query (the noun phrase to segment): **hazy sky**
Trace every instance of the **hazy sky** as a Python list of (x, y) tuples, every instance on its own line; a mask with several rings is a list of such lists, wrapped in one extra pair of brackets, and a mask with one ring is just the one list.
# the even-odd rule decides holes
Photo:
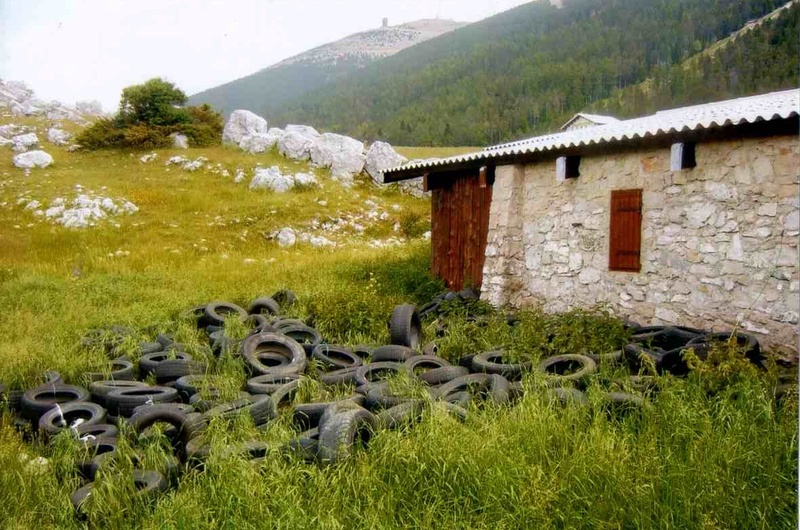
[(379, 27), (383, 17), (388, 17), (391, 25), (437, 16), (462, 21), (476, 21), (531, 0), (140, 0), (0, 0), (0, 79), (27, 81), (42, 99), (56, 99), (72, 105), (79, 100), (99, 99), (108, 112), (116, 109), (122, 88), (159, 76), (174, 82), (189, 94), (244, 76), (313, 47), (339, 39), (353, 33)]

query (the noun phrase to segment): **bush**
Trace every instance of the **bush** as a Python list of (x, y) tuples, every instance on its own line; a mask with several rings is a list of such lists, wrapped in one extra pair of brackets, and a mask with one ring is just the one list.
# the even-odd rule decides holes
[(85, 148), (90, 150), (114, 148), (124, 148), (145, 150), (168, 147), (172, 144), (171, 134), (178, 133), (185, 135), (192, 146), (203, 147), (220, 144), (223, 125), (222, 115), (207, 104), (197, 107), (180, 108), (175, 106), (185, 102), (186, 96), (172, 84), (159, 79), (153, 79), (142, 85), (136, 85), (124, 89), (119, 112), (113, 119), (101, 119), (78, 135), (77, 142)]

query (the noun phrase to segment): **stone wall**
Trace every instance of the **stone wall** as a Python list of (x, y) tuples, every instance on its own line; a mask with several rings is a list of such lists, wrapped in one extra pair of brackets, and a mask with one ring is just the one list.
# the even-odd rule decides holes
[[(798, 280), (798, 235), (800, 231), (800, 160), (797, 135), (698, 144), (696, 150), (697, 168), (670, 172), (670, 147), (631, 150), (581, 158), (579, 178), (556, 182), (554, 158), (526, 165), (497, 167), (493, 192), (482, 296), (495, 305), (542, 304), (546, 311), (561, 311), (573, 307), (606, 303), (619, 315), (644, 323), (669, 323), (723, 330), (737, 326), (757, 335), (764, 343), (796, 350), (800, 287)], [(610, 190), (643, 189), (641, 273), (608, 271)]]

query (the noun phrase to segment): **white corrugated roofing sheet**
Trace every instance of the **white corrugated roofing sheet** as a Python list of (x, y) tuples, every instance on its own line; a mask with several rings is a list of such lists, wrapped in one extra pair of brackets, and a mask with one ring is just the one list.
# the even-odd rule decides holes
[(399, 171), (434, 169), (439, 167), (475, 161), (485, 161), (502, 157), (522, 155), (599, 144), (653, 137), (661, 135), (710, 129), (731, 125), (736, 125), (796, 117), (800, 109), (800, 89), (783, 91), (657, 112), (653, 115), (601, 125), (556, 133), (490, 147), (478, 152), (439, 159), (412, 162), (385, 170), (384, 175)]

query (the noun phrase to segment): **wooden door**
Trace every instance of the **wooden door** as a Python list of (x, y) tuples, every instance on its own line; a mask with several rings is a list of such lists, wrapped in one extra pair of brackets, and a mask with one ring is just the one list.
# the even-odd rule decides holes
[(433, 185), (432, 196), (432, 270), (434, 275), (443, 279), (450, 290), (459, 290), (468, 285), (478, 289), (482, 283), (492, 190), (493, 175), (475, 170), (441, 179)]

